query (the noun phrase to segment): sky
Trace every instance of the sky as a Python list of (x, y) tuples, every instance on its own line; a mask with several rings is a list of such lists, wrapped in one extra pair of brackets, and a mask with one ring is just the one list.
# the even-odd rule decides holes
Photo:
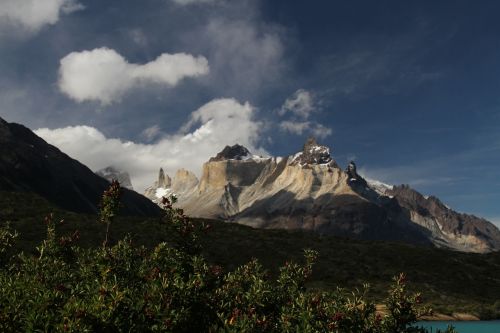
[(330, 147), (332, 155), (342, 168), (353, 159), (364, 176), (391, 184), (409, 184), (425, 195), (435, 195), (456, 210), (484, 217), (500, 226), (500, 22), (497, 18), (500, 2), (492, 0), (478, 2), (454, 0), (429, 1), (243, 0), (0, 0), (0, 117), (10, 122), (22, 123), (46, 140), (94, 170), (114, 165), (131, 173), (133, 186), (139, 191), (153, 183), (161, 166), (172, 176), (179, 167), (200, 174), (202, 163), (226, 146), (240, 142), (256, 154), (284, 156), (298, 152), (309, 135)]

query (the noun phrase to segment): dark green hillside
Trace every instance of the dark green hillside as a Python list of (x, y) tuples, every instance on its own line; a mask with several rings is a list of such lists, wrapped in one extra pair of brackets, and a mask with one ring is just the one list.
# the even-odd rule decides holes
[[(259, 230), (235, 224), (211, 221), (213, 228), (203, 237), (204, 252), (209, 260), (230, 269), (247, 262), (253, 257), (258, 258), (266, 268), (278, 267), (288, 260), (300, 260), (303, 256), (303, 248), (310, 248), (319, 251), (318, 261), (315, 266), (310, 287), (320, 289), (332, 289), (340, 286), (348, 288), (360, 287), (364, 281), (372, 284), (372, 295), (378, 299), (384, 297), (392, 276), (406, 271), (412, 288), (423, 292), (424, 299), (440, 312), (468, 312), (477, 314), (481, 317), (500, 317), (500, 252), (482, 255), (462, 253), (425, 247), (418, 247), (397, 243), (351, 240), (320, 236), (303, 232), (290, 232), (282, 230)], [(55, 219), (65, 219), (61, 228), (62, 232), (81, 230), (81, 246), (94, 246), (100, 244), (104, 237), (104, 225), (96, 223), (96, 216), (69, 213), (54, 207), (38, 196), (29, 194), (0, 192), (0, 220), (3, 225), (7, 220), (20, 234), (16, 247), (30, 252), (45, 236), (46, 227), (43, 223), (43, 217), (53, 211)], [(154, 219), (145, 220), (140, 218), (121, 218), (113, 224), (111, 231), (111, 242), (115, 241), (130, 233), (136, 243), (152, 246), (162, 240), (158, 221)]]

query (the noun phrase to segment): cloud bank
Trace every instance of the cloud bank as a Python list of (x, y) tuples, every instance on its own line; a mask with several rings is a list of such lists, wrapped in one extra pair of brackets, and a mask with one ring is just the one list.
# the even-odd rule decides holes
[(233, 99), (216, 99), (204, 105), (192, 113), (189, 120), (178, 134), (167, 136), (152, 144), (144, 144), (113, 138), (108, 138), (101, 132), (95, 128), (87, 126), (73, 126), (57, 129), (40, 128), (35, 133), (64, 152), (85, 164), (93, 170), (97, 170), (112, 165), (122, 168), (130, 173), (135, 188), (139, 193), (155, 181), (160, 167), (164, 168), (172, 177), (177, 169), (184, 168), (200, 174), (202, 164), (221, 150), (226, 145), (238, 143), (245, 146), (254, 153), (267, 154), (264, 150), (257, 146), (260, 130), (260, 123), (254, 120), (254, 108), (248, 103), (242, 104)]
[(61, 14), (67, 14), (84, 8), (84, 6), (75, 0), (2, 0), (0, 3), (0, 26), (20, 26), (26, 30), (33, 32), (36, 32), (46, 25), (54, 25), (59, 19)]
[(129, 63), (126, 59), (114, 50), (103, 47), (89, 51), (73, 52), (61, 59), (59, 71), (59, 89), (68, 96), (78, 102), (89, 101), (99, 101), (104, 106), (120, 100), (126, 92), (138, 85), (151, 83), (174, 87), (182, 79), (188, 77), (195, 77), (207, 74), (209, 70), (208, 60), (202, 56), (195, 57), (186, 53), (168, 54), (164, 53), (153, 61), (142, 65)]

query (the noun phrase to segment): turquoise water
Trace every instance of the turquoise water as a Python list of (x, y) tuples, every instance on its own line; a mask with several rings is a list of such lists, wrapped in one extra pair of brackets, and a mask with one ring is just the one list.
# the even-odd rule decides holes
[(500, 333), (500, 320), (493, 321), (441, 321), (423, 322), (419, 322), (415, 325), (422, 326), (432, 331), (430, 332), (436, 332), (436, 329), (440, 329), (442, 330), (446, 329), (448, 325), (454, 326), (458, 333)]

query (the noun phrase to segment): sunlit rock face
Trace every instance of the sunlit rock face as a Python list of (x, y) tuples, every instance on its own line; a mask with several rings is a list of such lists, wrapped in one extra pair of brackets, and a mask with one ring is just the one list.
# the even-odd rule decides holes
[(176, 173), (173, 180), (172, 185), (172, 191), (178, 195), (183, 196), (187, 195), (197, 187), (199, 181), (195, 174), (190, 171), (183, 169), (179, 169)]
[(407, 185), (400, 185), (386, 191), (386, 194), (394, 197), (400, 205), (410, 212), (412, 221), (424, 227), (430, 231), (432, 239), (434, 243), (453, 248), (458, 250), (476, 252), (488, 252), (500, 249), (500, 231), (493, 224), (486, 220), (475, 216), (456, 212), (442, 203), (439, 199), (433, 196), (425, 197)]
[(486, 252), (500, 249), (500, 232), (489, 222), (469, 215), (459, 214), (450, 210), (433, 197), (427, 199), (417, 192), (405, 186), (392, 186), (376, 181), (368, 181), (358, 174), (356, 164), (352, 161), (344, 171), (336, 164), (329, 147), (317, 143), (314, 139), (310, 137), (304, 145), (302, 150), (288, 157), (263, 157), (254, 155), (241, 145), (226, 146), (223, 150), (203, 165), (200, 181), (191, 172), (179, 169), (169, 188), (158, 187), (156, 183), (146, 194), (154, 200), (159, 200), (159, 194), (166, 195), (175, 194), (178, 198), (178, 206), (183, 208), (190, 216), (225, 220), (260, 228), (304, 229), (323, 234), (330, 234), (352, 238), (402, 241), (410, 243), (432, 245), (470, 252)]

